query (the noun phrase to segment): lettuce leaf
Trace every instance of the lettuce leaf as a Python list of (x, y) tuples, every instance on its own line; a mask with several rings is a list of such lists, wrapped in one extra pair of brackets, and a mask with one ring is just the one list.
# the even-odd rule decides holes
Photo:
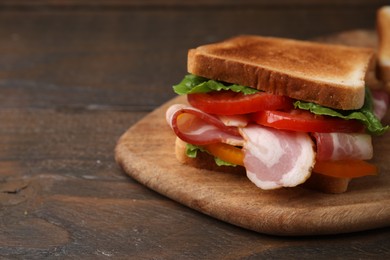
[(294, 104), (295, 108), (306, 110), (318, 115), (323, 115), (341, 118), (343, 119), (350, 120), (352, 119), (361, 121), (365, 125), (368, 132), (375, 135), (382, 135), (388, 130), (389, 126), (383, 126), (379, 119), (374, 115), (373, 110), (373, 102), (370, 90), (366, 88), (365, 100), (364, 104), (362, 108), (358, 110), (337, 110), (326, 107), (321, 106), (317, 104), (309, 102), (295, 101)]
[[(208, 153), (208, 151), (199, 146), (187, 143), (186, 148), (186, 155), (191, 158), (196, 158), (197, 156), (198, 151)], [(235, 167), (237, 165), (224, 161), (217, 157), (214, 157), (215, 163), (219, 166), (231, 166)]]
[(214, 91), (226, 90), (230, 90), (236, 92), (241, 92), (244, 94), (253, 94), (260, 91), (259, 90), (252, 88), (239, 85), (235, 84), (230, 84), (208, 79), (194, 75), (190, 74), (185, 76), (183, 80), (178, 84), (173, 86), (174, 92), (180, 95), (199, 93), (204, 93)]
[(187, 143), (186, 146), (186, 155), (191, 158), (196, 158), (197, 156), (198, 151), (205, 152), (206, 152), (206, 150), (202, 148), (202, 147)]

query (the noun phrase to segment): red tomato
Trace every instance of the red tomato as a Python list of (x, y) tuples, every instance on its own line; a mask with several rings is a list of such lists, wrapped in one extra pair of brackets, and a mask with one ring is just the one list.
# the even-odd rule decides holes
[(315, 115), (307, 111), (298, 109), (294, 109), (288, 112), (282, 111), (260, 111), (254, 114), (253, 117), (254, 121), (259, 124), (279, 129), (303, 132), (317, 132), (321, 133), (338, 132), (362, 132), (364, 129), (364, 125), (358, 121), (354, 120), (347, 120), (325, 116)]
[(292, 109), (292, 101), (289, 97), (270, 94), (264, 92), (260, 92), (253, 94), (244, 95), (243, 93), (238, 93), (231, 91), (215, 91), (207, 93), (187, 94), (188, 101), (192, 106), (210, 114), (227, 115), (246, 114), (264, 110), (273, 110)]

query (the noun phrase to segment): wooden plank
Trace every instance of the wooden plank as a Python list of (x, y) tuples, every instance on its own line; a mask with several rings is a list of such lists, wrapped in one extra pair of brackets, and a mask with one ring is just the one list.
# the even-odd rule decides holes
[[(109, 176), (110, 167), (116, 167), (111, 164), (109, 168), (106, 164), (112, 160), (116, 141), (124, 130), (141, 118), (145, 113), (118, 111), (84, 110), (60, 109), (55, 110), (45, 109), (4, 109), (0, 110), (0, 120), (2, 124), (0, 131), (0, 137), (1, 143), (0, 148), (1, 162), (0, 173), (17, 172), (23, 168), (30, 174), (56, 170), (58, 174), (70, 174), (78, 172), (86, 176)], [(6, 171), (3, 167), (8, 168)]]
[(281, 258), (287, 255), (298, 254), (304, 259), (320, 254), (332, 257), (341, 257), (358, 256), (362, 258), (377, 255), (390, 255), (388, 236), (389, 229), (375, 230), (370, 232), (324, 237), (305, 237), (296, 239), (266, 236), (235, 227), (194, 212), (141, 187), (128, 182), (93, 180), (81, 180), (49, 174), (44, 176), (37, 176), (28, 179), (28, 187), (15, 194), (8, 194), (8, 196), (25, 197), (24, 201), (5, 208), (2, 204), (0, 230), (0, 255), (7, 257), (33, 258), (52, 257), (61, 257), (80, 258), (97, 256), (128, 257), (151, 259), (158, 256), (164, 259), (179, 259), (220, 258), (228, 256), (233, 259), (250, 257)]
[(210, 7), (214, 6), (219, 8), (224, 7), (235, 7), (244, 8), (249, 6), (256, 7), (269, 7), (271, 6), (279, 8), (287, 7), (316, 6), (314, 7), (325, 6), (343, 7), (350, 6), (354, 8), (365, 6), (379, 6), (388, 4), (388, 2), (381, 0), (364, 0), (348, 1), (326, 0), (313, 1), (303, 0), (275, 0), (271, 2), (266, 0), (245, 0), (241, 1), (227, 0), (201, 0), (197, 1), (163, 0), (147, 0), (149, 1), (135, 0), (130, 1), (124, 0), (36, 0), (32, 1), (24, 0), (5, 0), (0, 3), (0, 6), (7, 7), (69, 7), (84, 7), (88, 8), (97, 7), (147, 7), (157, 7), (161, 8), (174, 7), (195, 7), (199, 6)]
[(220, 40), (238, 34), (253, 34), (300, 38), (309, 38), (351, 28), (374, 27), (375, 13), (373, 9), (363, 12), (358, 9), (336, 9), (328, 10), (304, 8), (300, 9), (266, 10), (261, 9), (247, 10), (214, 9), (196, 10), (139, 10), (132, 12), (113, 11), (107, 12), (51, 12), (47, 11), (35, 12), (24, 12), (4, 11), (0, 17), (0, 38), (0, 69), (0, 107), (32, 107), (36, 108), (52, 106), (59, 108), (69, 105), (75, 109), (104, 108), (150, 111), (174, 96), (170, 86), (180, 81), (186, 71), (186, 54), (188, 49), (198, 45)]

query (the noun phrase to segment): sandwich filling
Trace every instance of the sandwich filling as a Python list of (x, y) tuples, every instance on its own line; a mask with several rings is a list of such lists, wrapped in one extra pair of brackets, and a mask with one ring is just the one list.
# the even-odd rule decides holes
[(366, 90), (365, 101), (362, 109), (343, 111), (321, 106), (313, 103), (296, 100), (288, 97), (266, 93), (249, 87), (212, 80), (189, 74), (173, 90), (178, 94), (187, 96), (189, 105), (179, 104), (173, 105), (167, 110), (166, 117), (168, 123), (177, 136), (187, 144), (187, 156), (194, 157), (200, 151), (209, 153), (215, 157), (217, 165), (244, 166), (248, 177), (255, 185), (263, 189), (273, 189), (283, 187), (294, 187), (306, 181), (313, 171), (321, 174), (343, 178), (352, 178), (377, 174), (377, 167), (367, 162), (373, 155), (371, 135), (381, 135), (387, 131), (388, 126), (383, 126), (380, 121), (386, 112), (389, 102), (388, 95), (384, 92)]

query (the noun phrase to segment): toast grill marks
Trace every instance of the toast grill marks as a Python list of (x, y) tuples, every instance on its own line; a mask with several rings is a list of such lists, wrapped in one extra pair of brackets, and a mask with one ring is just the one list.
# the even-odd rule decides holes
[(240, 36), (218, 43), (201, 46), (195, 49), (191, 49), (188, 54), (188, 71), (193, 74), (209, 78), (252, 87), (279, 95), (285, 95), (297, 99), (307, 101), (334, 108), (347, 110), (360, 108), (364, 101), (364, 79), (367, 71), (373, 61), (374, 53), (371, 49), (329, 45), (268, 37), (250, 36)]

